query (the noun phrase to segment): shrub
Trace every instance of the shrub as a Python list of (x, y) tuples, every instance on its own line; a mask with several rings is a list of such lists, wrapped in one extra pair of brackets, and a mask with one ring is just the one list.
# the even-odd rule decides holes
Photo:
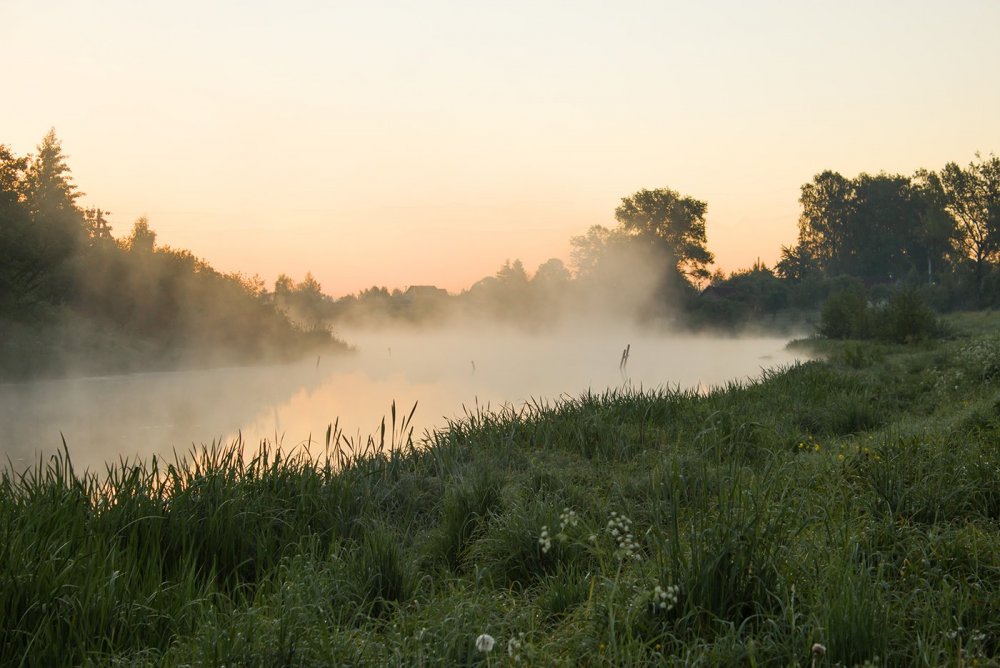
[(841, 289), (830, 296), (823, 305), (820, 318), (819, 333), (824, 337), (833, 339), (864, 338), (869, 335), (869, 313), (865, 298), (864, 289), (861, 283), (852, 281), (844, 285)]
[(883, 338), (899, 343), (907, 343), (924, 340), (936, 336), (940, 330), (938, 320), (922, 295), (914, 287), (905, 287), (891, 294), (887, 307), (882, 315), (880, 333)]

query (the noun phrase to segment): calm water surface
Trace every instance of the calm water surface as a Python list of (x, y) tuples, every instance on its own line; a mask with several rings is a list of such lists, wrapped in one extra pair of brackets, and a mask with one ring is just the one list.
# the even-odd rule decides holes
[[(0, 385), (0, 453), (20, 469), (62, 447), (63, 436), (76, 467), (103, 470), (106, 462), (129, 458), (188, 453), (194, 445), (231, 441), (239, 435), (254, 448), (263, 440), (286, 447), (322, 442), (328, 425), (337, 419), (346, 436), (364, 437), (374, 433), (394, 400), (399, 413), (407, 413), (417, 403), (413, 422), (417, 436), (479, 406), (521, 405), (532, 398), (551, 400), (620, 386), (704, 388), (759, 375), (763, 368), (792, 364), (797, 358), (785, 349), (786, 339), (766, 338), (731, 339), (644, 335), (626, 331), (596, 333), (571, 329), (556, 335), (537, 336), (483, 329), (398, 335), (357, 332), (347, 335), (360, 349), (352, 356), (314, 358), (297, 364), (181, 371)], [(626, 343), (631, 345), (625, 374), (619, 365)]]

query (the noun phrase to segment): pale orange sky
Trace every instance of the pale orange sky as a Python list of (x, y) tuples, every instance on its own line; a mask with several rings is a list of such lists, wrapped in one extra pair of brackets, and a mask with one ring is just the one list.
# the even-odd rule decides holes
[(0, 8), (0, 39), (6, 54), (0, 140), (19, 154), (31, 152), (50, 126), (55, 126), (86, 204), (108, 208), (116, 235), (145, 213), (161, 242), (190, 250), (221, 270), (260, 274), (270, 285), (280, 271), (298, 279), (311, 270), (329, 294), (340, 295), (374, 285), (435, 284), (456, 291), (495, 271), (505, 259), (521, 258), (530, 271), (552, 256), (568, 260), (569, 239), (595, 224), (611, 225), (619, 199), (641, 188), (669, 187), (708, 202), (708, 243), (723, 271), (746, 267), (758, 257), (771, 264), (796, 236), (799, 187), (821, 170), (907, 172), (1000, 151), (1000, 3), (995, 0), (842, 2), (466, 2), (172, 1), (5, 0)]

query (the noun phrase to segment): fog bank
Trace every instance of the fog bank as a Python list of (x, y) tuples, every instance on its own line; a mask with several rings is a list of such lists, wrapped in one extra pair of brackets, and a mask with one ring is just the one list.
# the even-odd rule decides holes
[[(638, 388), (703, 388), (759, 375), (762, 369), (794, 362), (781, 337), (724, 338), (660, 333), (627, 325), (608, 325), (599, 330), (588, 324), (567, 322), (538, 334), (499, 325), (466, 325), (433, 330), (362, 330), (342, 332), (358, 348), (354, 355), (324, 356), (286, 365), (171, 372), (0, 385), (0, 420), (9, 427), (0, 434), (0, 456), (9, 456), (17, 469), (25, 466), (40, 454), (60, 449), (62, 432), (76, 467), (103, 470), (104, 463), (126, 457), (182, 454), (195, 445), (241, 437), (252, 448), (264, 440), (287, 447), (322, 442), (327, 426), (337, 420), (346, 435), (356, 437), (376, 433), (393, 400), (404, 414), (417, 404), (413, 422), (417, 436), (479, 407), (520, 406), (532, 399), (549, 401), (628, 385)], [(630, 351), (623, 369), (621, 363), (625, 347)]]

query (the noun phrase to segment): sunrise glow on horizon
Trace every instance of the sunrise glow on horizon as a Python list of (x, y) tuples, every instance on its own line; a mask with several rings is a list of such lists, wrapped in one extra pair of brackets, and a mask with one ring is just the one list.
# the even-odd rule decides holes
[(456, 292), (495, 272), (505, 260), (519, 258), (530, 272), (551, 256), (569, 261), (569, 239), (595, 224), (611, 225), (619, 199), (643, 188), (668, 187), (708, 203), (708, 246), (727, 273), (760, 259), (771, 265), (797, 234), (799, 187), (823, 170), (910, 173), (999, 151), (1000, 4), (995, 1), (794, 3), (567, 2), (486, 4), (451, 2), (195, 2), (153, 3), (13, 0), (0, 9), (0, 37), (16, 65), (7, 72), (0, 141), (19, 154), (31, 153), (50, 127), (55, 127), (86, 205), (110, 210), (115, 236), (125, 235), (137, 217), (147, 215), (160, 243), (188, 249), (220, 270), (260, 274), (270, 285), (282, 271), (297, 279), (311, 271), (328, 294), (339, 296), (368, 287), (434, 284)]

